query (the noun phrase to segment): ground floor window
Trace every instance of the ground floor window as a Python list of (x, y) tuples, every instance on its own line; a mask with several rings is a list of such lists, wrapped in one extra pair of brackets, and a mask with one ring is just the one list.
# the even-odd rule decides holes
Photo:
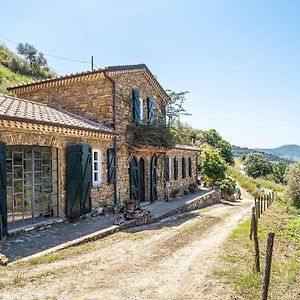
[(43, 221), (52, 217), (58, 217), (58, 196), (57, 149), (53, 148), (45, 147), (17, 146), (7, 146), (7, 151), (6, 155), (7, 161), (7, 190), (8, 212), (8, 228), (11, 229)]
[(93, 182), (93, 186), (96, 186), (101, 184), (102, 182), (102, 165), (101, 152), (102, 151), (93, 149), (93, 159), (92, 164)]

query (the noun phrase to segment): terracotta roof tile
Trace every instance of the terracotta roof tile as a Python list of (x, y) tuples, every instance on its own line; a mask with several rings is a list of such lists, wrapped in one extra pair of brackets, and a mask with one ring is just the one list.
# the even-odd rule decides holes
[(19, 119), (25, 121), (29, 121), (34, 122), (51, 124), (56, 126), (60, 126), (69, 127), (88, 130), (99, 131), (109, 133), (114, 133), (113, 129), (112, 129), (101, 124), (87, 119), (71, 113), (67, 111), (59, 109), (55, 109), (48, 106), (40, 103), (17, 98), (1, 94), (0, 95), (0, 118), (13, 119)]

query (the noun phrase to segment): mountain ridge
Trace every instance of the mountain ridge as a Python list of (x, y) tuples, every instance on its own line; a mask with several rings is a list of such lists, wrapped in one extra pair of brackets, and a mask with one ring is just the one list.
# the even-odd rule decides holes
[(256, 148), (255, 150), (270, 154), (286, 159), (296, 161), (300, 161), (300, 145), (294, 144), (288, 144), (273, 148)]

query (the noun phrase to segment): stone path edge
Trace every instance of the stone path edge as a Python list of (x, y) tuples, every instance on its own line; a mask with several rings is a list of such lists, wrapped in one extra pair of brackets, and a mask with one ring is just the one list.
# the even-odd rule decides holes
[(28, 261), (35, 258), (51, 254), (71, 247), (75, 247), (89, 242), (99, 240), (122, 230), (143, 225), (154, 223), (166, 218), (182, 213), (204, 208), (221, 202), (220, 195), (218, 191), (213, 190), (205, 195), (200, 196), (196, 199), (188, 201), (183, 205), (156, 217), (152, 218), (148, 215), (145, 216), (139, 219), (133, 220), (120, 225), (114, 225), (87, 235), (65, 243), (59, 245), (40, 252), (34, 254), (9, 263), (8, 262), (8, 266)]

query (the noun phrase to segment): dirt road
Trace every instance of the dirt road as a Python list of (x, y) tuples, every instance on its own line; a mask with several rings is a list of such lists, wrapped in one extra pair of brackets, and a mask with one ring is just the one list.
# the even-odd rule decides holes
[(249, 217), (250, 208), (253, 202), (248, 195), (244, 194), (243, 199), (240, 203), (219, 204), (203, 210), (184, 214), (169, 218), (158, 223), (136, 228), (119, 233), (101, 240), (70, 249), (22, 264), (0, 269), (0, 299), (223, 299), (237, 299), (228, 288), (217, 282), (213, 275), (214, 268), (221, 265), (219, 258), (222, 253), (222, 245), (231, 231), (242, 218)]

